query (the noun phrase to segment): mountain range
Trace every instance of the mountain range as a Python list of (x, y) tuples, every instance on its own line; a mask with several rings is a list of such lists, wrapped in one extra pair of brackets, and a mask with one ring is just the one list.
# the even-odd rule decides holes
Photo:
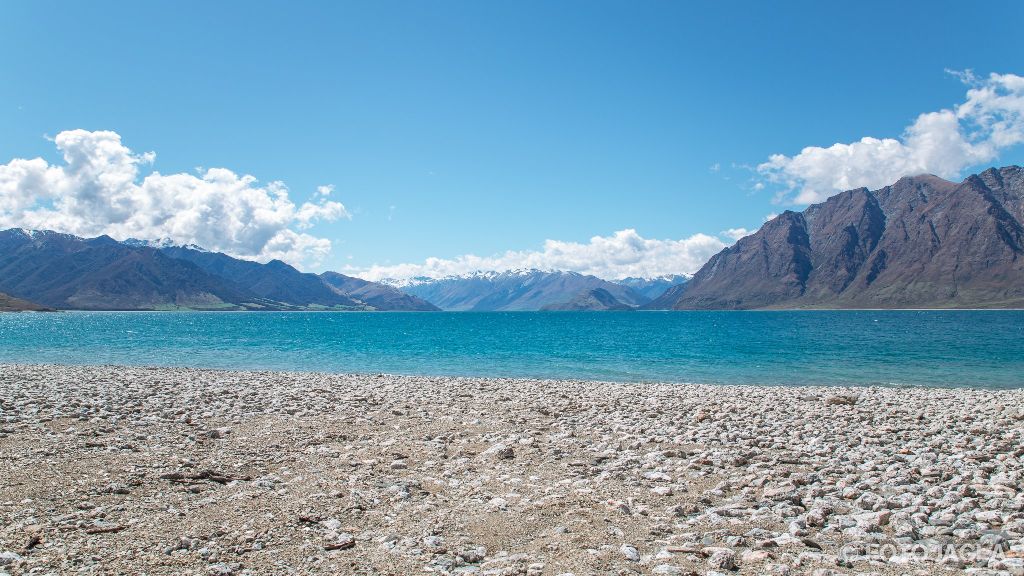
[(205, 250), (195, 245), (179, 245), (167, 240), (115, 240), (107, 236), (88, 239), (51, 231), (13, 229), (0, 232), (0, 290), (14, 298), (10, 307), (99, 310), (371, 310), (396, 311), (471, 310), (538, 310), (547, 306), (567, 306), (573, 309), (607, 309), (634, 308), (651, 301), (650, 295), (686, 277), (628, 278), (617, 283), (573, 272), (526, 270), (476, 273), (439, 279), (420, 278), (405, 282), (377, 283), (334, 272), (304, 273), (279, 260), (260, 263)]
[(114, 310), (202, 309), (207, 310), (438, 310), (432, 305), (387, 285), (344, 281), (349, 277), (334, 273), (319, 275), (301, 272), (279, 260), (263, 264), (205, 251), (193, 246), (178, 246), (134, 240), (119, 242), (107, 236), (88, 239), (55, 232), (12, 229), (0, 232), (0, 292), (44, 306), (59, 309)]
[(279, 260), (258, 263), (167, 241), (115, 240), (107, 236), (88, 239), (56, 232), (15, 229), (0, 231), (0, 310), (31, 309), (142, 310), (185, 309), (222, 310), (464, 310), (477, 311), (671, 309), (1024, 307), (1024, 169), (1018, 166), (987, 170), (956, 183), (929, 175), (906, 177), (877, 191), (860, 188), (839, 193), (800, 212), (786, 211), (712, 257), (695, 275), (610, 280), (568, 271), (517, 270), (398, 281), (372, 282), (334, 272), (304, 273)]
[[(567, 304), (595, 289), (603, 289), (618, 302), (629, 307), (639, 307), (652, 299), (637, 289), (593, 276), (573, 272), (524, 269), (501, 272), (478, 272), (460, 276), (451, 276), (439, 279), (417, 278), (402, 282), (390, 281), (391, 285), (395, 285), (408, 294), (414, 295), (432, 303), (444, 310), (463, 311), (516, 311), (539, 310), (547, 306)], [(643, 288), (640, 282), (634, 284)]]
[(644, 307), (682, 309), (826, 308), (980, 308), (1024, 307), (1024, 169), (1016, 165), (998, 169), (990, 169), (955, 183), (930, 175), (907, 177), (876, 191), (860, 188), (837, 194), (800, 212), (787, 211), (764, 224), (761, 229), (715, 255), (687, 283), (671, 289)]

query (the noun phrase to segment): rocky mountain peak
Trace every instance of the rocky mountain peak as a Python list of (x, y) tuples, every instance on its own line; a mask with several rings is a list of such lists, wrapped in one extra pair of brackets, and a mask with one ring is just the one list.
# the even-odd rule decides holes
[(992, 168), (955, 184), (932, 175), (905, 177), (877, 191), (860, 188), (839, 193), (800, 212), (787, 211), (763, 225), (761, 229), (714, 256), (683, 288), (670, 294), (672, 302), (660, 299), (651, 305), (677, 308), (868, 307), (999, 307), (1024, 305), (1024, 174), (1018, 166)]

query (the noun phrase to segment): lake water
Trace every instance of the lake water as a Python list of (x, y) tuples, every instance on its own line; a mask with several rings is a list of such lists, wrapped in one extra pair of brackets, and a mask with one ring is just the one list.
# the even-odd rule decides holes
[(698, 312), (508, 313), (391, 313), (69, 312), (49, 314), (0, 314), (0, 363), (120, 364), (340, 372), (491, 376), (712, 383), (1024, 387), (1024, 311), (794, 311)]

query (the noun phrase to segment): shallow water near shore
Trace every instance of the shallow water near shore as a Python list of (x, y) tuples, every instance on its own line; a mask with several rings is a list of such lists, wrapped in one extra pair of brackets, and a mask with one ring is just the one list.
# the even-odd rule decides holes
[(831, 311), (531, 313), (527, 312), (461, 313), (378, 313), (83, 312), (0, 314), (0, 363), (25, 363), (154, 365), (241, 369), (509, 377), (773, 385), (890, 385), (1011, 388), (1024, 386), (1024, 311)]

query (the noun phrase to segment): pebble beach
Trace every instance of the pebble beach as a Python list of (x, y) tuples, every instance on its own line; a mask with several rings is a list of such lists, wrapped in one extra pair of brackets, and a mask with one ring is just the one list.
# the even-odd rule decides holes
[(0, 574), (118, 574), (177, 575), (288, 574), (657, 575), (1024, 574), (1024, 391), (932, 388), (761, 387), (202, 370), (198, 369), (0, 365)]

